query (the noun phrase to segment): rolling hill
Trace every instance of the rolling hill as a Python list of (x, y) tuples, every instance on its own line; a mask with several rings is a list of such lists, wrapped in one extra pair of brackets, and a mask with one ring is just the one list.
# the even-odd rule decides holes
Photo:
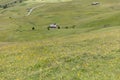
[[(96, 0), (101, 3), (97, 5), (90, 5), (95, 1), (91, 0), (51, 0), (23, 0), (23, 3), (18, 3), (13, 6), (4, 9), (0, 7), (0, 79), (3, 80), (119, 80), (120, 78), (120, 38), (120, 0)], [(57, 23), (62, 29), (52, 29), (48, 30), (47, 27), (53, 23)], [(5, 4), (12, 0), (0, 0), (0, 4)], [(32, 27), (35, 27), (35, 30), (32, 30)]]

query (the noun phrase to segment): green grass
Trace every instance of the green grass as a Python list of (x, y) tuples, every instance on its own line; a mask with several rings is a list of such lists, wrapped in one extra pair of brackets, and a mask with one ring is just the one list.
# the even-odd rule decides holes
[[(0, 9), (0, 80), (120, 80), (120, 41), (120, 22), (119, 24), (120, 18), (120, 0), (97, 0), (102, 4), (95, 6), (90, 6), (92, 0), (74, 0), (69, 2), (55, 3), (33, 3), (29, 2), (29, 4), (25, 2), (9, 8), (5, 9)], [(61, 29), (57, 30), (57, 29), (46, 30), (48, 25), (55, 22), (61, 26)], [(40, 6), (37, 8), (28, 16), (26, 16), (27, 12), (27, 8), (28, 9), (36, 6)], [(34, 25), (36, 30), (30, 30)], [(75, 25), (77, 26), (73, 29), (70, 27)], [(68, 29), (64, 28), (68, 25)]]

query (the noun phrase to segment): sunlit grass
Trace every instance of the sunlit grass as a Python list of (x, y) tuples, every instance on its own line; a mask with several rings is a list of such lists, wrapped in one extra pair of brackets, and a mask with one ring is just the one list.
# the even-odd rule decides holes
[[(98, 0), (101, 4), (98, 6), (91, 6), (92, 0), (75, 0), (68, 2), (61, 2), (62, 0), (58, 1), (62, 3), (46, 3), (44, 4), (36, 2), (39, 0), (34, 1), (35, 3), (31, 0), (14, 6), (6, 9), (0, 9), (0, 80), (120, 80), (120, 41), (120, 22), (119, 0)], [(52, 23), (56, 23), (60, 25), (62, 29), (55, 29), (47, 30), (48, 25)], [(30, 8), (36, 7), (37, 6), (41, 6), (32, 12), (30, 16), (26, 16)], [(75, 24), (75, 28), (70, 28)], [(35, 28), (35, 30), (32, 30), (33, 25)], [(68, 26), (68, 29), (64, 28)], [(43, 1), (49, 1), (45, 0)]]
[(28, 0), (25, 2), (30, 3), (39, 3), (37, 2), (42, 3), (51, 3), (62, 2), (73, 1), (71, 0)]
[[(120, 47), (119, 43), (120, 35), (118, 34), (120, 30), (118, 29), (111, 29), (107, 31), (104, 31), (104, 29), (101, 31), (89, 32), (85, 34), (82, 33), (78, 35), (73, 35), (66, 37), (56, 38), (49, 40), (49, 39), (38, 41), (23, 42), (19, 43), (18, 42), (8, 43), (8, 45), (3, 44), (1, 48), (0, 46), (0, 51), (1, 73), (0, 77), (4, 80), (8, 79), (9, 80), (15, 79), (22, 80), (36, 80), (42, 79), (46, 80), (57, 79), (68, 80), (73, 79), (78, 80), (82, 79), (83, 80), (90, 79), (97, 80), (95, 79), (104, 80), (110, 80), (108, 79), (114, 80), (118, 80), (120, 79), (119, 75), (120, 71), (119, 67), (120, 63), (119, 62), (120, 58), (119, 57)], [(100, 34), (105, 34), (103, 35)]]

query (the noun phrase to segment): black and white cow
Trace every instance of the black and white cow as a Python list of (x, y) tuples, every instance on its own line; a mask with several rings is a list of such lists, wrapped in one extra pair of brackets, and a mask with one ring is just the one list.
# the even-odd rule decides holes
[(48, 30), (50, 30), (50, 28), (55, 28), (60, 29), (60, 26), (55, 23), (54, 24), (50, 24), (48, 27)]

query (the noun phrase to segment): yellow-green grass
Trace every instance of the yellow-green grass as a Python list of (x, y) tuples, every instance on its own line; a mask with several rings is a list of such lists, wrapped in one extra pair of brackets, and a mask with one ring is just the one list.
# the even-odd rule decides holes
[[(118, 0), (98, 0), (102, 4), (95, 6), (91, 6), (91, 2), (94, 0), (73, 0), (72, 2), (58, 3), (43, 3), (29, 3), (24, 2), (15, 6), (5, 9), (0, 9), (0, 80), (120, 80), (120, 41), (120, 9), (119, 11), (120, 1)], [(55, 29), (47, 30), (48, 25), (55, 22), (61, 26), (61, 30)], [(38, 6), (29, 16), (26, 16), (28, 8), (32, 8)], [(76, 25), (75, 29), (70, 28), (74, 25)], [(34, 25), (35, 30), (31, 30)], [(67, 25), (68, 29), (64, 29)]]
[(12, 1), (16, 1), (14, 0), (0, 0), (0, 4), (3, 4), (8, 3)]
[[(120, 25), (119, 21), (120, 21), (119, 15), (120, 17), (119, 5), (120, 7), (119, 2), (118, 0), (114, 1), (111, 0), (110, 2), (104, 0), (100, 1), (102, 3), (98, 6), (91, 6), (91, 0), (85, 1), (79, 0), (75, 0), (75, 1), (63, 3), (55, 3), (51, 4), (47, 3), (45, 4), (39, 3), (29, 4), (23, 3), (16, 6), (1, 10), (0, 13), (1, 11), (0, 17), (1, 17), (0, 21), (1, 33), (3, 33), (7, 36), (5, 36), (1, 34), (0, 37), (0, 41), (20, 41), (33, 40), (37, 40), (52, 37), (63, 36), (61, 35), (65, 36), (73, 34), (75, 31), (78, 34), (82, 32), (87, 31), (95, 30), (104, 28), (109, 27), (119, 26)], [(76, 25), (76, 29), (75, 30), (67, 29), (69, 30), (62, 29), (58, 31), (49, 31), (47, 30), (47, 26), (52, 23), (56, 23), (60, 25), (63, 28), (67, 26), (70, 27), (74, 25)], [(29, 16), (26, 16), (28, 12), (27, 11), (28, 8), (39, 6), (40, 4), (40, 7), (36, 8)], [(31, 31), (31, 29), (34, 25), (36, 29), (36, 31)], [(106, 5), (111, 5), (109, 6), (104, 6)], [(41, 6), (42, 4), (43, 6)], [(114, 8), (111, 8), (112, 7)], [(59, 35), (56, 35), (57, 34)]]
[(82, 33), (78, 35), (64, 36), (65, 37), (56, 38), (52, 38), (44, 40), (37, 41), (19, 42), (7, 42), (1, 43), (0, 48), (0, 63), (1, 61), (0, 70), (0, 74), (1, 80), (57, 80), (55, 79), (62, 80), (73, 80), (71, 79), (80, 80), (91, 80), (89, 79), (96, 80), (96, 79), (103, 80), (119, 80), (120, 78), (119, 74), (120, 72), (120, 61), (119, 63), (120, 57), (120, 36), (119, 31), (120, 33), (120, 28), (110, 28), (108, 29), (104, 29), (96, 31), (86, 33)]
[(51, 3), (62, 2), (73, 1), (71, 0), (28, 0), (25, 2), (30, 3)]

